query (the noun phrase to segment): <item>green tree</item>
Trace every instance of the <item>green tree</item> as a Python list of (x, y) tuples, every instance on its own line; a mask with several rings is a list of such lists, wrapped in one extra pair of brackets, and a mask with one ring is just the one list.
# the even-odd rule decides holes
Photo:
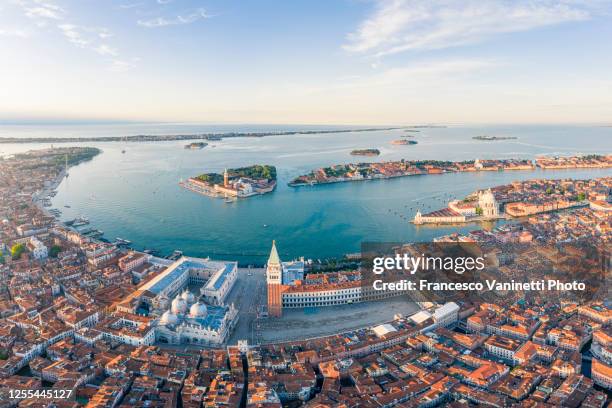
[(49, 256), (52, 258), (56, 258), (61, 251), (63, 249), (59, 246), (57, 245), (53, 245), (49, 251)]
[(481, 216), (483, 215), (483, 209), (480, 207), (476, 207), (476, 215)]
[(586, 198), (586, 194), (583, 192), (582, 192), (577, 195), (577, 201), (584, 201)]
[(0, 251), (0, 264), (4, 264), (5, 262), (4, 255), (2, 251)]
[(11, 256), (13, 260), (15, 260), (19, 259), (25, 250), (25, 245), (23, 244), (16, 244), (11, 247)]

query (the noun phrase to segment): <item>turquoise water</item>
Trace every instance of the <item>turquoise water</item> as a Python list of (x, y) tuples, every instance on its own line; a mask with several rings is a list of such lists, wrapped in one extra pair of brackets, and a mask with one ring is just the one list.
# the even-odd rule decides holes
[[(117, 237), (131, 240), (137, 249), (153, 248), (167, 254), (178, 248), (190, 255), (238, 260), (242, 263), (260, 263), (266, 259), (272, 239), (276, 239), (281, 257), (327, 258), (358, 251), (362, 241), (410, 241), (427, 240), (446, 233), (481, 228), (478, 224), (461, 227), (417, 227), (407, 223), (418, 209), (429, 211), (443, 206), (454, 197), (461, 197), (477, 189), (530, 178), (597, 177), (612, 175), (612, 169), (447, 174), (297, 188), (288, 187), (286, 183), (297, 175), (325, 165), (358, 161), (429, 159), (454, 160), (519, 157), (528, 158), (541, 154), (560, 155), (612, 152), (612, 128), (597, 127), (507, 126), (485, 127), (452, 127), (447, 128), (427, 128), (413, 134), (419, 143), (412, 146), (394, 146), (389, 142), (406, 133), (399, 131), (381, 131), (362, 133), (320, 134), (227, 139), (216, 142), (202, 150), (185, 150), (183, 142), (139, 143), (86, 143), (101, 148), (104, 152), (92, 161), (71, 169), (69, 177), (60, 186), (52, 204), (63, 212), (63, 220), (85, 215), (111, 240)], [(178, 186), (178, 181), (203, 172), (216, 171), (256, 163), (277, 165), (279, 181), (277, 190), (271, 194), (230, 203), (189, 192)], [(211, 127), (190, 125), (186, 128), (176, 125), (138, 127), (117, 125), (110, 128), (102, 126), (76, 127), (1, 127), (0, 136), (63, 135), (112, 135), (211, 131)], [(356, 148), (378, 148), (383, 153), (375, 158), (351, 157), (349, 151)], [(472, 136), (482, 135), (517, 136), (518, 140), (487, 142), (471, 140)], [(43, 146), (39, 144), (25, 145), (0, 145), (0, 152), (9, 153)], [(271, 128), (242, 126), (218, 128), (214, 130), (267, 130)]]

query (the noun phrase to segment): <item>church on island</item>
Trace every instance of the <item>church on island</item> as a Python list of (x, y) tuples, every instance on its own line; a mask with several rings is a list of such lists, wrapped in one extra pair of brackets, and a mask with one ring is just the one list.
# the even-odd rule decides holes
[(471, 200), (454, 200), (449, 203), (448, 208), (443, 209), (422, 215), (418, 210), (413, 221), (414, 224), (423, 224), (434, 223), (438, 224), (447, 223), (462, 223), (479, 220), (492, 220), (500, 218), (500, 207), (491, 188), (479, 191), (475, 199)]

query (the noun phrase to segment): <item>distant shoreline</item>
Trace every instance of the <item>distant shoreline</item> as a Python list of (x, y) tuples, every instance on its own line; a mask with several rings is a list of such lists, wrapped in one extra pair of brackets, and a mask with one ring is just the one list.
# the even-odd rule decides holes
[(493, 136), (484, 135), (480, 136), (475, 136), (471, 138), (475, 140), (486, 141), (497, 141), (510, 140), (514, 140), (518, 139), (518, 137), (510, 136)]
[(292, 135), (327, 134), (339, 133), (362, 132), (384, 131), (405, 129), (407, 127), (389, 127), (385, 128), (369, 128), (326, 130), (283, 131), (273, 132), (233, 132), (211, 133), (185, 134), (155, 135), (110, 136), (94, 137), (50, 137), (32, 138), (0, 137), (0, 144), (5, 144), (12, 143), (16, 144), (39, 143), (65, 143), (88, 142), (149, 142), (172, 141), (199, 140), (209, 140), (216, 141), (226, 138), (251, 137), (281, 136)]
[(370, 149), (356, 149), (351, 151), (350, 154), (354, 156), (376, 156), (380, 155), (380, 151), (378, 149), (372, 148), (368, 148)]

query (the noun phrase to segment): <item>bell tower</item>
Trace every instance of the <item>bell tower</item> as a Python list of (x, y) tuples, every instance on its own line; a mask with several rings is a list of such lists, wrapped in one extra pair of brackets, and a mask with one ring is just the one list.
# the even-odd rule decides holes
[(228, 187), (229, 185), (229, 175), (227, 169), (227, 167), (224, 171), (223, 178), (224, 176), (224, 187)]
[(269, 257), (266, 268), (266, 276), (268, 284), (282, 284), (282, 267), (280, 259), (276, 247), (275, 242), (273, 239), (271, 251)]
[(266, 272), (268, 313), (272, 317), (280, 317), (282, 314), (282, 293), (283, 289), (282, 280), (282, 265), (276, 248), (275, 241), (273, 241), (270, 254), (266, 268)]

